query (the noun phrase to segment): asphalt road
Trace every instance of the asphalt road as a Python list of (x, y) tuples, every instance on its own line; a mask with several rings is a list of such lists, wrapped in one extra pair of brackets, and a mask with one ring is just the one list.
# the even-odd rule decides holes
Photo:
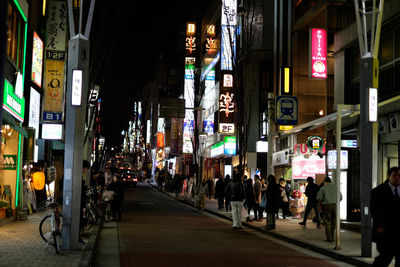
[(126, 189), (122, 219), (118, 226), (119, 258), (121, 266), (292, 266), (350, 266), (331, 259), (294, 246), (249, 229), (245, 229), (237, 231), (233, 230), (231, 222), (206, 213), (201, 213), (194, 209), (174, 200), (147, 186), (137, 186), (139, 187)]

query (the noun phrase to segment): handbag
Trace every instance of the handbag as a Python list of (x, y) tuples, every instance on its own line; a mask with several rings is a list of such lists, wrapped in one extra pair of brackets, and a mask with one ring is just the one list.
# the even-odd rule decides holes
[(259, 205), (259, 207), (264, 208), (266, 208), (266, 203), (267, 201), (265, 193), (262, 197), (261, 201)]

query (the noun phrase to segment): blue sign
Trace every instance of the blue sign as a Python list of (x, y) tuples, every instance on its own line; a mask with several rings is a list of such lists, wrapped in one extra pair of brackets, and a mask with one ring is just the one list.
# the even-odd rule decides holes
[(203, 127), (203, 131), (209, 133), (207, 134), (212, 135), (214, 132), (214, 122), (211, 120), (205, 120), (204, 123)]
[(43, 111), (43, 118), (42, 116), (43, 121), (62, 121), (62, 113), (50, 112)]
[(298, 100), (296, 96), (288, 96), (284, 95), (286, 96), (277, 96), (276, 99), (276, 124), (279, 125), (296, 125), (298, 121)]

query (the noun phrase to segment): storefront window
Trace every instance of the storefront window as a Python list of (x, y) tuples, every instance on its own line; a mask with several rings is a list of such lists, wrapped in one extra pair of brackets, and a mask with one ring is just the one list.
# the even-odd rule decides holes
[(389, 63), (393, 61), (393, 53), (394, 49), (393, 44), (393, 32), (389, 33), (389, 34), (382, 36), (381, 40), (379, 60), (380, 66), (384, 66), (384, 65)]
[(25, 32), (25, 23), (22, 18), (19, 14), (17, 9), (9, 2), (8, 9), (8, 16), (7, 45), (7, 49), (6, 49), (8, 57), (12, 60), (16, 67), (20, 70), (22, 70), (23, 62), (23, 56)]

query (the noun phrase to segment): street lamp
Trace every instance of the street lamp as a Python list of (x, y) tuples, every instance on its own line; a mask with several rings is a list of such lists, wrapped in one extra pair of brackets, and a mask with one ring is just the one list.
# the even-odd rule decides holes
[[(378, 135), (378, 127), (377, 122), (371, 121), (369, 115), (370, 97), (369, 93), (371, 88), (378, 88), (379, 68), (379, 62), (377, 58), (379, 49), (379, 43), (381, 28), (384, 0), (354, 0), (361, 60), (360, 61), (360, 158), (360, 182), (361, 214), (361, 257), (371, 257), (372, 251), (371, 215), (369, 210), (370, 198), (370, 194), (372, 186), (372, 181), (377, 181), (377, 157)], [(367, 19), (370, 19), (370, 38), (368, 38)]]

